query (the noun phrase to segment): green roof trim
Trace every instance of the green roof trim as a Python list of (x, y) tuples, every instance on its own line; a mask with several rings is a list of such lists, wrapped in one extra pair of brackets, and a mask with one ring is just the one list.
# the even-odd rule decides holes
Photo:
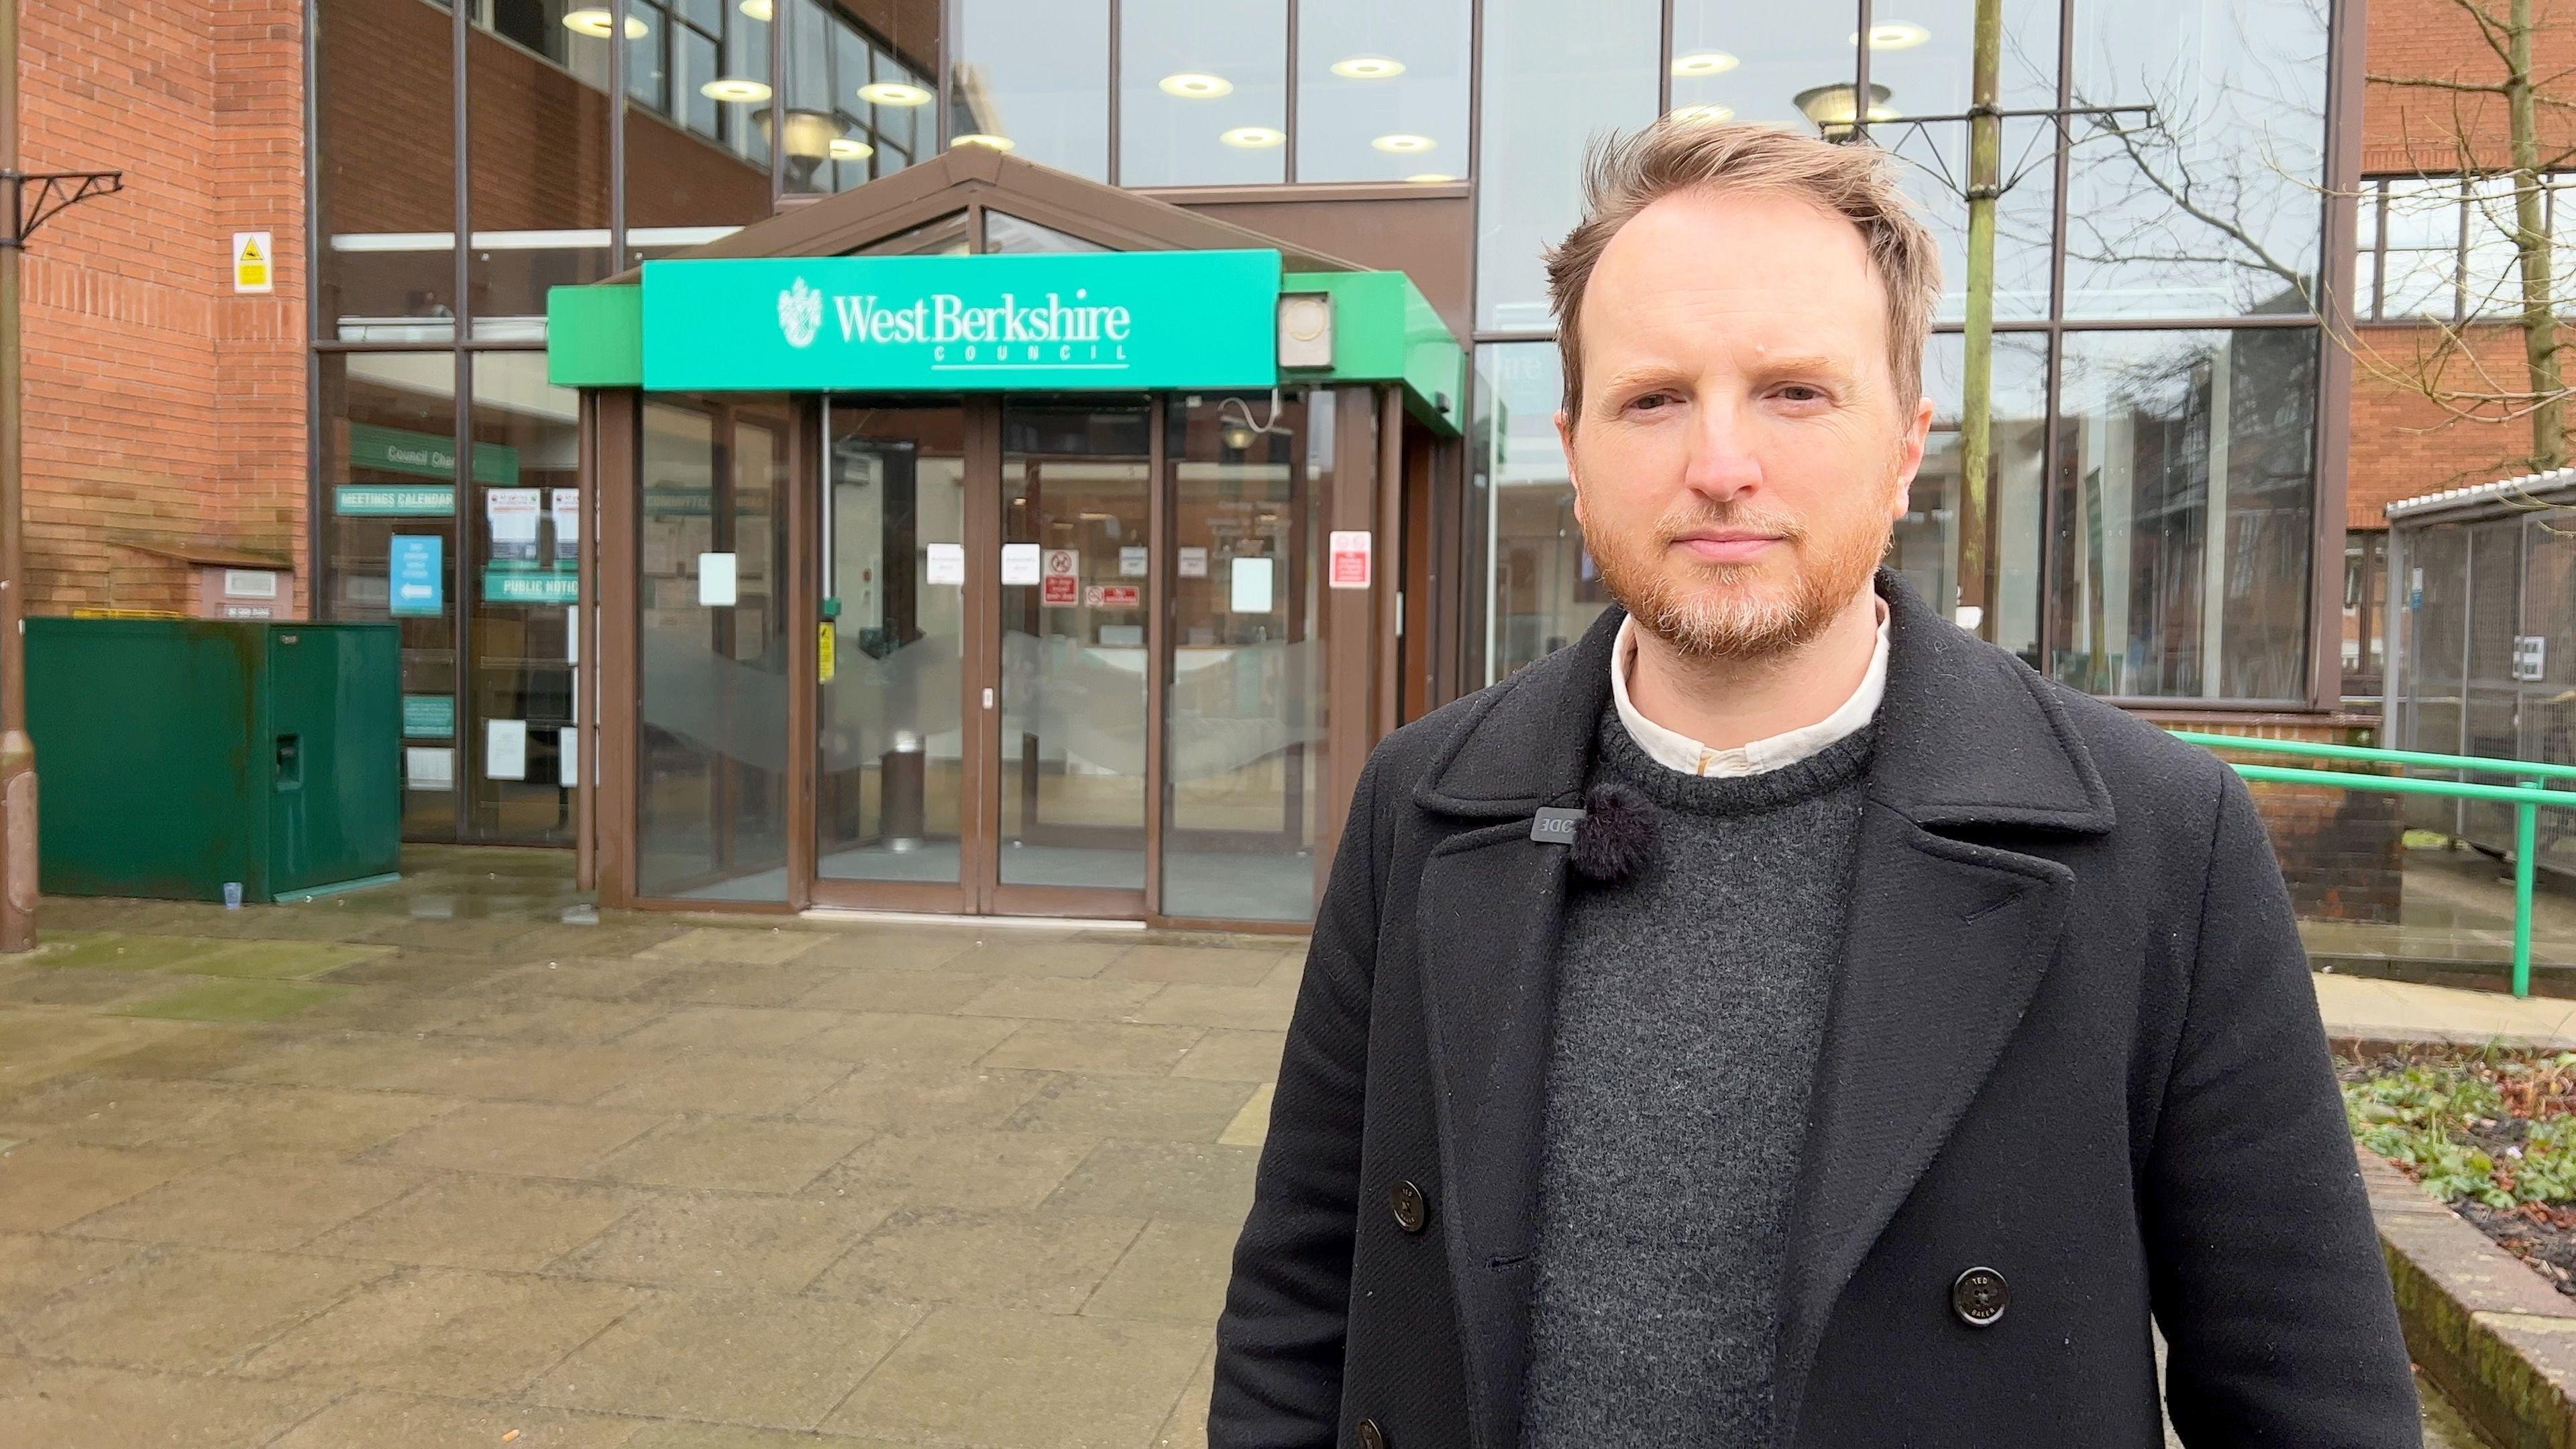
[(643, 384), (642, 289), (636, 285), (596, 284), (553, 287), (548, 294), (548, 376), (554, 385), (577, 388), (637, 388)]
[(1323, 292), (1332, 296), (1335, 362), (1331, 369), (1285, 369), (1283, 379), (1402, 382), (1408, 410), (1427, 426), (1448, 437), (1461, 434), (1465, 351), (1409, 276), (1401, 271), (1292, 272), (1282, 276), (1281, 293)]
[[(1293, 272), (1281, 278), (1281, 292), (1329, 293), (1333, 308), (1334, 364), (1330, 369), (1297, 369), (1284, 372), (1282, 382), (1376, 381), (1402, 383), (1407, 409), (1427, 426), (1448, 437), (1461, 434), (1465, 351), (1409, 276), (1399, 271)], [(604, 283), (554, 287), (548, 295), (548, 376), (555, 385), (576, 388), (640, 388), (643, 384), (643, 293), (641, 285)]]

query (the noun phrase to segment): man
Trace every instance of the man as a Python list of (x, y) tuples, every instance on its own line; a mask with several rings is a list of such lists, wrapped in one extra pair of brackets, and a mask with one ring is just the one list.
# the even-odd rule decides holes
[(2249, 796), (2225, 767), (1961, 632), (1878, 564), (1922, 458), (1933, 410), (1917, 382), (1937, 289), (1937, 252), (1877, 153), (1762, 128), (1661, 123), (1596, 155), (1584, 219), (1549, 259), (1567, 382), (1560, 426), (1588, 547), (1618, 603), (1578, 644), (1396, 733), (1369, 761), (1319, 918), (1218, 1340), (1211, 1449), (1658, 1449), (1662, 1446), (2159, 1446), (2153, 1319), (2170, 1347), (2164, 1402), (2187, 1445), (2416, 1446), (2414, 1391), (2288, 902)]

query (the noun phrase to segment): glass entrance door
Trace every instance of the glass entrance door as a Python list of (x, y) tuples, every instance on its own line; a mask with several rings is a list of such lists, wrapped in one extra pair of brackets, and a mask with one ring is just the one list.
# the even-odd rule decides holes
[(964, 690), (968, 687), (966, 410), (954, 400), (908, 406), (838, 398), (823, 403), (824, 485), (818, 532), (821, 555), (815, 790), (815, 896), (821, 902), (956, 911), (976, 908), (970, 860), (979, 821)]
[(1138, 399), (1067, 403), (1008, 401), (1002, 409), (998, 731), (992, 744), (998, 800), (994, 909), (1040, 913), (1143, 913), (1147, 870), (1149, 611), (1157, 606), (1154, 562), (1149, 554), (1152, 407)]

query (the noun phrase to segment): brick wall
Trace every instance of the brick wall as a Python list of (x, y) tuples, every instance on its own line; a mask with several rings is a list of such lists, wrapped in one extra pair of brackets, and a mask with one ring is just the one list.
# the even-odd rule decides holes
[[(2250, 786), (2298, 914), (2304, 918), (2395, 923), (2401, 903), (2403, 826), (2396, 794), (2265, 783)], [(2147, 716), (2162, 727), (2210, 733), (2368, 746), (2375, 743), (2376, 721), (2345, 716), (2191, 716), (2177, 711), (2148, 711)], [(2238, 761), (2347, 770), (2350, 766), (2251, 752), (2226, 758)]]
[[(81, 0), (22, 0), (22, 162), (30, 170), (122, 169), (126, 190), (61, 214), (36, 234), (23, 269), (29, 608), (42, 614), (79, 607), (180, 608), (187, 581), (181, 566), (118, 546), (121, 541), (217, 544), (295, 558), (298, 607), (305, 603), (306, 398), (302, 5), (298, 0), (156, 0), (150, 5), (100, 5)], [(230, 241), (237, 229), (275, 233), (276, 294), (238, 297), (231, 292)]]

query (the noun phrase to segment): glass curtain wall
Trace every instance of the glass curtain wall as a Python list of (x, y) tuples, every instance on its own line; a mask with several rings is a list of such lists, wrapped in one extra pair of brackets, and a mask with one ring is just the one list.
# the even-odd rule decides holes
[[(2291, 703), (2308, 697), (2322, 331), (2317, 309), (2326, 195), (2324, 112), (2332, 7), (2314, 0), (2194, 0), (2147, 8), (2097, 0), (2006, 0), (2001, 104), (2007, 109), (2129, 107), (2122, 115), (2006, 122), (1995, 288), (1994, 638), (2048, 673), (2111, 696)], [(1575, 638), (1608, 601), (1584, 550), (1552, 424), (1558, 367), (1540, 257), (1577, 215), (1581, 145), (1593, 132), (1638, 126), (1661, 109), (1685, 118), (1762, 120), (1889, 148), (1944, 251), (1945, 291), (1923, 381), (1939, 419), (1892, 561), (1945, 611), (1956, 598), (1956, 420), (1963, 355), (1966, 109), (1972, 0), (1923, 0), (1768, 15), (1716, 0), (1615, 0), (1575, 27), (1539, 0), (1488, 0), (1483, 9), (1471, 496), (1485, 567), (1482, 677), (1496, 679)]]
[(578, 549), (590, 501), (578, 495), (578, 397), (544, 382), (545, 295), (552, 286), (587, 282), (769, 217), (788, 194), (846, 188), (912, 164), (936, 150), (939, 0), (624, 0), (623, 34), (607, 0), (316, 0), (314, 29), (315, 179), (314, 397), (319, 476), (317, 613), (333, 619), (395, 618), (404, 629), (407, 836), (427, 840), (561, 844), (571, 838)]

